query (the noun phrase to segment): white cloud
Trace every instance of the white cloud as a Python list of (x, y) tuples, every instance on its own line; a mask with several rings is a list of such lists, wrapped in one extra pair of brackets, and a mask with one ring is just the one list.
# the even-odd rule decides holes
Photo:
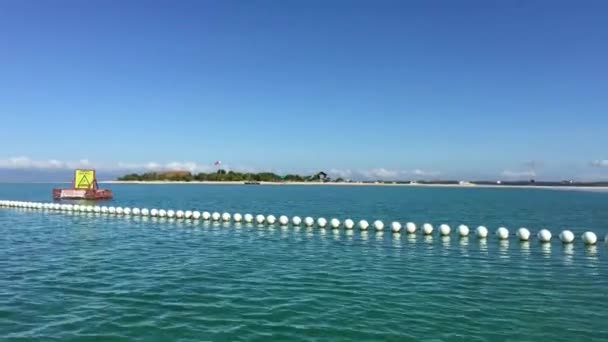
[(327, 173), (332, 177), (337, 178), (352, 179), (354, 172), (349, 169), (342, 170), (340, 169), (332, 169)]
[[(193, 172), (207, 172), (215, 169), (209, 165), (200, 165), (194, 162), (171, 162), (164, 164), (156, 162), (150, 162), (138, 164), (136, 163), (126, 163), (122, 162), (114, 163), (93, 163), (87, 159), (83, 159), (76, 161), (62, 161), (54, 159), (44, 160), (34, 160), (28, 157), (19, 156), (21, 157), (13, 157), (5, 159), (0, 159), (0, 168), (5, 169), (42, 169), (54, 170), (84, 168), (94, 168), (99, 170), (114, 171), (161, 171), (165, 170), (170, 171), (183, 170)], [(226, 166), (221, 167), (226, 168)]]
[(376, 168), (371, 170), (361, 171), (360, 170), (359, 174), (366, 178), (370, 179), (389, 180), (404, 180), (413, 176), (424, 177), (436, 176), (441, 173), (437, 171), (427, 171), (419, 169), (409, 170), (394, 170), (383, 168)]
[(18, 157), (13, 157), (6, 159), (0, 159), (0, 168), (9, 169), (68, 169), (88, 167), (91, 165), (88, 160), (84, 159), (77, 161), (69, 161), (65, 162), (54, 159), (44, 160), (33, 160), (27, 157), (20, 156)]
[(502, 176), (513, 179), (520, 178), (525, 178), (536, 177), (536, 172), (532, 170), (526, 170), (518, 171), (506, 170), (502, 172)]
[(599, 167), (608, 167), (608, 159), (603, 159), (605, 160), (595, 160), (590, 163), (592, 165), (590, 166)]
[(396, 178), (399, 174), (399, 171), (386, 169), (384, 168), (376, 168), (371, 170), (363, 171), (360, 173), (367, 178), (374, 179), (386, 180), (387, 179), (392, 179)]
[[(214, 169), (212, 166), (206, 165), (200, 165), (194, 162), (189, 161), (187, 162), (174, 162), (176, 161), (163, 164), (156, 162), (150, 162), (138, 164), (136, 163), (128, 163), (120, 162), (114, 167), (111, 169), (118, 170), (148, 171), (150, 172), (157, 171), (188, 171), (193, 173), (200, 172), (208, 172)], [(221, 167), (227, 169), (225, 165)]]
[(414, 169), (416, 170), (411, 171), (411, 174), (419, 176), (436, 176), (440, 174), (440, 172), (436, 171), (427, 171), (418, 169)]

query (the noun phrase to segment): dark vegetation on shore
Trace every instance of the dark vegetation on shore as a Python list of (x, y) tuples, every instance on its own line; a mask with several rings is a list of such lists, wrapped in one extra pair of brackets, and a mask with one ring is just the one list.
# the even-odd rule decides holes
[[(216, 172), (193, 174), (187, 171), (149, 172), (140, 174), (132, 173), (118, 178), (119, 181), (180, 181), (184, 182), (195, 181), (221, 181), (264, 182), (314, 182), (337, 183), (354, 183), (354, 181), (339, 178), (332, 180), (328, 175), (323, 172), (319, 172), (313, 175), (303, 176), (295, 174), (289, 174), (281, 176), (271, 172), (251, 173), (244, 173), (225, 170), (221, 169)], [(579, 186), (592, 187), (608, 187), (608, 182), (580, 182), (568, 180), (560, 181), (543, 181), (529, 180), (527, 181), (502, 181), (498, 183), (497, 181), (472, 181), (467, 183), (473, 185), (482, 185), (529, 186), (533, 185), (540, 186), (556, 186), (575, 187)], [(378, 181), (362, 181), (357, 183), (374, 184), (409, 184), (413, 183), (422, 184), (457, 185), (462, 183), (461, 181), (451, 180), (415, 181)]]
[[(271, 172), (251, 173), (244, 173), (220, 169), (216, 172), (208, 173), (201, 173), (193, 174), (187, 171), (153, 172), (149, 172), (141, 174), (133, 173), (118, 178), (119, 181), (211, 181), (232, 181), (255, 182), (329, 182), (333, 181), (323, 172), (319, 172), (313, 175), (305, 176), (294, 174), (289, 174), (281, 176)], [(343, 182), (343, 179), (339, 178), (334, 182)]]

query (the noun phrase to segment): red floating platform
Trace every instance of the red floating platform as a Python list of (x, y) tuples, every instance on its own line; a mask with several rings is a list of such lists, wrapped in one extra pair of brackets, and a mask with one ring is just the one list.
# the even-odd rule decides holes
[(76, 170), (72, 188), (53, 188), (53, 199), (77, 199), (94, 200), (109, 199), (113, 197), (112, 191), (108, 189), (99, 189), (94, 170)]
[(53, 199), (84, 199), (88, 200), (111, 199), (113, 196), (112, 191), (108, 189), (72, 189), (64, 188), (66, 189), (57, 188), (53, 188)]

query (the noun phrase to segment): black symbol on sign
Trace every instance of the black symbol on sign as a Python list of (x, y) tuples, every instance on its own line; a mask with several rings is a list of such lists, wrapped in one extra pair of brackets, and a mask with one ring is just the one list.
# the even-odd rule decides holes
[(89, 187), (90, 185), (90, 183), (86, 175), (82, 175), (78, 184), (77, 185), (78, 188), (81, 188), (84, 184), (84, 186)]

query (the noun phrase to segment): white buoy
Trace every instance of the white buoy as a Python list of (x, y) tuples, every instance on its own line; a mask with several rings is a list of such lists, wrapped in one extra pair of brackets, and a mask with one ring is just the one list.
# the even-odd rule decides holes
[(280, 225), (285, 226), (287, 226), (289, 223), (289, 218), (287, 216), (283, 215), (282, 214), (279, 218), (279, 221)]
[(162, 217), (166, 217), (167, 215), (167, 211), (163, 209), (160, 209), (158, 212), (158, 216)]
[(202, 214), (202, 218), (205, 220), (210, 220), (211, 216), (211, 214), (209, 212), (205, 211)]
[(440, 234), (440, 235), (445, 236), (446, 236), (450, 235), (451, 229), (451, 227), (449, 225), (445, 224), (441, 224), (439, 228)]
[(360, 220), (359, 223), (359, 228), (362, 230), (367, 230), (369, 226), (369, 223), (365, 220)]
[(263, 224), (265, 220), (265, 219), (264, 215), (258, 214), (256, 217), (256, 222), (259, 224)]
[(271, 225), (275, 224), (276, 220), (276, 217), (273, 215), (269, 215), (266, 217), (266, 221)]
[(431, 235), (433, 231), (433, 227), (432, 225), (428, 223), (424, 223), (422, 229), (424, 235)]
[(230, 221), (231, 217), (231, 214), (227, 212), (224, 212), (222, 215), (222, 220), (226, 222)]
[(80, 205), (76, 204), (74, 206), (70, 205), (69, 209), (68, 210), (68, 205), (64, 205), (62, 210), (67, 211), (69, 210), (78, 211), (80, 210)]
[(340, 221), (336, 218), (332, 218), (330, 221), (330, 226), (334, 229), (336, 229), (340, 227)]
[(590, 231), (587, 231), (583, 233), (581, 238), (586, 245), (595, 245), (597, 242), (597, 238), (596, 234)]
[(218, 212), (213, 212), (211, 215), (212, 220), (215, 221), (219, 221), (221, 217), (221, 214)]
[(304, 220), (305, 225), (308, 227), (312, 227), (314, 223), (314, 219), (311, 217), (306, 217)]
[(520, 241), (528, 241), (530, 237), (530, 232), (527, 228), (523, 227), (522, 227), (517, 230), (516, 234)]
[(509, 232), (507, 228), (503, 227), (499, 227), (496, 231), (496, 235), (500, 240), (504, 240), (508, 239), (509, 235)]
[(86, 211), (89, 212), (93, 212), (93, 206), (89, 205), (86, 207)]
[(201, 213), (198, 211), (193, 211), (192, 216), (193, 219), (196, 220), (197, 220), (201, 218)]
[(241, 222), (243, 218), (241, 214), (239, 213), (235, 213), (233, 216), (234, 221), (237, 222)]
[[(124, 208), (123, 211), (124, 215), (130, 215), (131, 213), (131, 209), (128, 207)], [(87, 208), (87, 211), (89, 211), (89, 208)]]
[(141, 210), (140, 209), (136, 207), (137, 208), (133, 208), (132, 210), (132, 214), (137, 216), (141, 214)]
[(327, 220), (325, 218), (321, 217), (317, 219), (317, 225), (322, 228), (326, 227), (327, 223)]
[(181, 219), (184, 217), (184, 212), (181, 210), (177, 210), (175, 213), (176, 218)]
[(559, 237), (562, 242), (563, 243), (567, 244), (572, 243), (575, 239), (575, 235), (569, 230), (563, 230), (559, 235)]
[(254, 218), (252, 214), (247, 213), (247, 214), (244, 215), (244, 219), (246, 223), (252, 223)]
[(141, 209), (141, 215), (144, 216), (148, 216), (150, 213), (149, 209), (145, 208)]
[(294, 226), (298, 226), (300, 225), (302, 221), (300, 217), (298, 216), (294, 216), (292, 219), (292, 223)]
[(108, 209), (109, 214), (116, 214), (117, 212), (116, 208), (112, 206), (111, 205)]
[(414, 234), (416, 232), (417, 228), (415, 223), (411, 222), (407, 222), (406, 225), (406, 232), (409, 234)]
[(175, 217), (175, 211), (171, 210), (167, 210), (167, 216), (168, 218), (172, 218)]
[(346, 219), (344, 222), (344, 226), (345, 228), (351, 230), (349, 229), (353, 229), (354, 225), (354, 221), (351, 219)]
[(468, 226), (461, 224), (458, 228), (458, 232), (461, 237), (465, 237), (469, 235), (470, 231)]
[(478, 228), (477, 226), (476, 233), (477, 237), (482, 239), (487, 238), (488, 234), (488, 229), (484, 226), (479, 226)]
[(401, 223), (395, 221), (391, 223), (391, 228), (394, 233), (397, 233), (401, 231), (402, 227)]
[(155, 217), (159, 215), (159, 210), (157, 209), (151, 209), (150, 211), (150, 215), (153, 217)]
[(374, 228), (378, 231), (379, 231), (383, 230), (384, 226), (384, 224), (383, 222), (379, 220), (375, 220), (373, 223)]
[(186, 210), (184, 213), (185, 220), (186, 219), (191, 219), (193, 215), (193, 212), (189, 210)]
[(96, 213), (100, 213), (101, 211), (101, 207), (99, 206), (95, 206), (93, 209), (94, 212)]
[(552, 235), (550, 231), (546, 229), (542, 229), (538, 232), (537, 237), (541, 243), (542, 242), (545, 243), (550, 241), (552, 237)]
[(108, 207), (104, 206), (102, 206), (101, 209), (101, 213), (105, 214), (109, 212), (109, 211)]

